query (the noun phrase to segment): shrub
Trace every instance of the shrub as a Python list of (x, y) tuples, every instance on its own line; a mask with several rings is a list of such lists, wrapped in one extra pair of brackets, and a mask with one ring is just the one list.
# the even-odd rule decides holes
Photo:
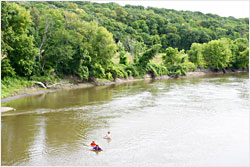
[(190, 62), (185, 62), (187, 63), (184, 63), (181, 65), (184, 71), (193, 71), (197, 70), (197, 68), (194, 63)]
[(1, 75), (2, 79), (6, 77), (11, 77), (15, 76), (16, 73), (15, 72), (14, 68), (12, 68), (12, 66), (10, 64), (10, 60), (8, 59), (3, 59), (1, 62)]
[(167, 68), (161, 65), (155, 64), (150, 64), (149, 67), (149, 71), (147, 72), (150, 72), (155, 76), (167, 75), (168, 73), (168, 72)]
[(76, 74), (82, 79), (88, 80), (89, 76), (89, 71), (88, 67), (84, 66), (80, 66), (76, 71)]
[(114, 80), (114, 79), (111, 73), (109, 71), (106, 75), (106, 79), (109, 80)]
[(105, 70), (101, 65), (96, 63), (96, 65), (95, 63), (90, 72), (91, 76), (98, 78), (105, 78), (106, 77), (105, 74)]
[(139, 77), (140, 75), (138, 71), (137, 67), (130, 64), (131, 65), (128, 65), (125, 69), (126, 71), (130, 71), (131, 73), (130, 77), (132, 75), (134, 77)]

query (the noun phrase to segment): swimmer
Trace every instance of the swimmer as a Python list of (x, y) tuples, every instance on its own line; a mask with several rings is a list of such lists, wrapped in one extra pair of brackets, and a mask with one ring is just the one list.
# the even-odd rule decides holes
[(100, 145), (95, 145), (97, 146), (93, 147), (92, 151), (103, 151), (103, 149), (98, 146)]
[(103, 137), (106, 139), (112, 139), (112, 138), (109, 130), (106, 135)]
[(93, 147), (97, 146), (96, 145), (95, 141), (92, 141), (92, 143), (90, 145)]

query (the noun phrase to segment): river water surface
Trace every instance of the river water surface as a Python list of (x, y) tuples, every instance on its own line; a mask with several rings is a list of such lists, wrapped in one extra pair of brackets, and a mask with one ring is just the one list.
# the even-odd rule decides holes
[[(67, 90), (21, 98), (1, 105), (16, 108), (16, 111), (3, 113), (1, 119), (1, 165), (51, 166), (55, 165), (102, 166), (183, 166), (249, 166), (249, 160), (249, 87), (248, 73), (240, 74), (215, 75), (182, 79), (178, 79), (151, 81), (142, 81), (117, 85), (100, 86), (81, 89)], [(89, 150), (92, 139), (105, 150), (98, 153)], [(109, 129), (113, 137), (112, 141), (106, 141), (103, 137)]]

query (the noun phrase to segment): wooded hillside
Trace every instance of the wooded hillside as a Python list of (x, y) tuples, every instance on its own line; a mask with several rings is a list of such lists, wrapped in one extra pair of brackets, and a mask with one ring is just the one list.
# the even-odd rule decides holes
[[(204, 14), (200, 12), (178, 11), (174, 10), (149, 7), (127, 5), (123, 7), (115, 3), (69, 2), (49, 1), (51, 2), (23, 2), (1, 2), (2, 6), (1, 25), (1, 39), (2, 59), (1, 64), (2, 68), (1, 75), (2, 78), (19, 76), (28, 78), (30, 80), (41, 80), (42, 77), (49, 78), (54, 76), (62, 78), (66, 75), (73, 75), (78, 77), (83, 80), (90, 80), (94, 78), (104, 78), (110, 80), (117, 78), (125, 78), (129, 76), (138, 77), (143, 77), (146, 73), (150, 73), (155, 76), (160, 75), (185, 75), (185, 71), (195, 71), (197, 67), (206, 68), (210, 67), (217, 70), (226, 68), (241, 69), (248, 69), (249, 65), (249, 19), (245, 18), (237, 19), (233, 17), (222, 17), (212, 14)], [(159, 55), (159, 52), (163, 61), (155, 64), (151, 61)], [(119, 57), (119, 63), (114, 63), (113, 59), (115, 55)], [(127, 60), (129, 54), (132, 58), (132, 62)]]

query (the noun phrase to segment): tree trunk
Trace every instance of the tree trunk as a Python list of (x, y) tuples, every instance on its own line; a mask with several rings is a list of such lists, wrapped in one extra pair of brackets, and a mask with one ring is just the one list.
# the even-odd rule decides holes
[(41, 50), (44, 43), (46, 39), (46, 36), (49, 25), (50, 24), (46, 22), (46, 23), (43, 36), (41, 44), (39, 48), (39, 52), (38, 59), (40, 63), (41, 54)]
[(225, 75), (226, 71), (223, 67), (222, 69), (222, 70)]

